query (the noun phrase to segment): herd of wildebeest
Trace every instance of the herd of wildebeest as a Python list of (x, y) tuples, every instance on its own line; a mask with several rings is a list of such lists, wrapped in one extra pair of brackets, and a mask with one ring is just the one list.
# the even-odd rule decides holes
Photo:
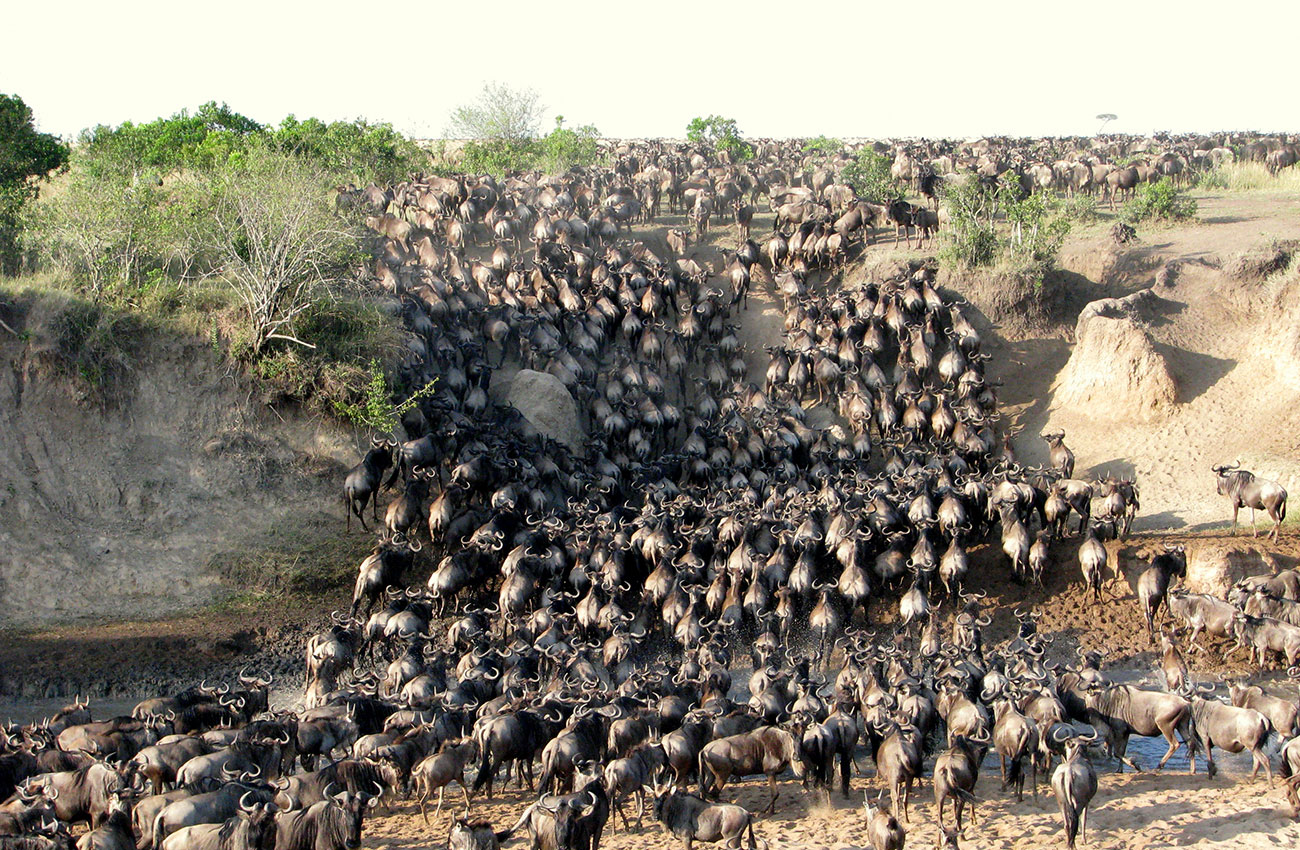
[[(1049, 779), (1072, 848), (1097, 788), (1096, 754), (1126, 762), (1130, 735), (1164, 737), (1163, 767), (1181, 744), (1214, 774), (1213, 750), (1248, 751), (1270, 779), (1276, 764), (1295, 806), (1300, 767), (1296, 703), (1234, 681), (1226, 702), (1190, 677), (1179, 640), (1228, 639), (1265, 666), (1300, 663), (1300, 577), (1291, 571), (1241, 581), (1226, 601), (1176, 587), (1188, 564), (1180, 547), (1159, 549), (1135, 584), (1152, 645), (1160, 644), (1166, 690), (1114, 682), (1094, 651), (1052, 660), (1032, 609), (1017, 607), (1015, 636), (991, 646), (985, 589), (994, 576), (1026, 587), (1078, 570), (1099, 607), (1106, 576), (1120, 577), (1104, 542), (1129, 533), (1140, 503), (1135, 480), (1076, 478), (1064, 432), (1045, 433), (1047, 466), (1019, 463), (985, 368), (983, 341), (960, 297), (936, 290), (933, 264), (913, 261), (887, 280), (847, 280), (842, 269), (880, 226), (930, 222), (902, 199), (882, 207), (857, 199), (840, 178), (846, 155), (807, 159), (798, 143), (761, 143), (748, 163), (683, 144), (648, 142), (612, 146), (609, 165), (550, 177), (417, 177), (395, 186), (340, 191), (340, 205), (361, 207), (375, 235), (374, 287), (406, 327), (405, 383), (422, 391), (395, 434), (378, 435), (344, 484), (349, 529), (371, 517), (379, 540), (359, 568), (352, 600), (306, 646), (304, 693), (270, 705), (271, 680), (240, 672), (238, 685), (203, 683), (138, 704), (130, 716), (96, 720), (81, 701), (43, 722), (4, 728), (0, 778), (0, 849), (70, 848), (69, 826), (86, 823), (77, 850), (352, 850), (371, 808), (415, 795), (422, 812), (454, 782), (466, 808), (513, 782), (539, 794), (510, 824), (455, 817), (445, 840), (453, 848), (483, 848), (521, 837), (546, 850), (596, 850), (606, 829), (642, 830), (645, 810), (689, 848), (694, 841), (756, 846), (756, 814), (720, 800), (742, 776), (765, 774), (774, 812), (780, 775), (789, 770), (817, 795), (866, 793), (863, 840), (878, 850), (904, 847), (911, 790), (930, 766), (941, 846), (957, 847), (986, 754), (996, 750), (1004, 793)], [(1179, 176), (1236, 155), (1291, 166), (1296, 150), (1280, 136), (895, 144), (895, 171), (923, 195), (954, 173), (980, 177), (1014, 168), (1033, 187), (1120, 194), (1151, 173)], [(542, 372), (576, 400), (573, 434), (546, 433), (490, 393), (494, 374)], [(784, 342), (771, 346), (762, 386), (750, 381), (739, 325), (755, 281), (784, 312)], [(1266, 512), (1278, 537), (1286, 491), (1228, 464), (1209, 478), (1234, 507)], [(772, 232), (755, 241), (748, 234), (761, 198), (775, 216)], [(665, 215), (685, 215), (689, 228), (635, 232)], [(709, 238), (710, 218), (726, 214), (739, 231)], [(708, 263), (700, 241), (736, 244)]]

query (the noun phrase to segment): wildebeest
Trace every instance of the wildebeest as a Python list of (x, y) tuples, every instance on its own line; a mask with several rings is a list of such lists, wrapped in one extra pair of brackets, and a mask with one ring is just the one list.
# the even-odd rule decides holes
[(777, 798), (776, 775), (791, 767), (797, 776), (802, 777), (806, 768), (800, 756), (798, 743), (793, 734), (779, 727), (769, 726), (715, 740), (704, 746), (699, 756), (699, 785), (702, 796), (716, 796), (731, 776), (741, 777), (759, 773), (766, 774), (771, 795), (767, 811), (774, 811)]
[(654, 808), (656, 818), (665, 832), (673, 835), (682, 841), (687, 850), (691, 850), (694, 842), (724, 842), (728, 850), (739, 850), (747, 835), (749, 850), (756, 850), (757, 845), (754, 833), (752, 815), (740, 805), (709, 803), (695, 796), (672, 789), (666, 790), (656, 789)]
[(447, 843), (448, 850), (498, 850), (500, 842), (508, 838), (508, 834), (495, 832), (489, 821), (471, 821), (463, 816), (452, 820)]
[(161, 846), (164, 839), (180, 829), (199, 824), (219, 824), (233, 817), (240, 811), (251, 811), (254, 807), (272, 802), (273, 792), (268, 788), (232, 782), (214, 791), (181, 798), (161, 808), (153, 819), (151, 833), (155, 847)]
[(944, 804), (949, 798), (953, 799), (956, 832), (961, 832), (963, 808), (968, 802), (971, 806), (973, 821), (975, 805), (977, 801), (972, 792), (978, 777), (979, 765), (983, 752), (973, 740), (957, 734), (948, 749), (937, 757), (934, 770), (934, 792), (937, 811), (937, 819), (940, 829), (944, 828), (943, 816)]
[(439, 752), (428, 756), (414, 767), (412, 773), (414, 791), (418, 794), (421, 814), (427, 824), (426, 803), (435, 788), (438, 792), (438, 803), (435, 814), (440, 813), (446, 786), (454, 780), (460, 784), (465, 800), (466, 810), (470, 807), (469, 789), (464, 776), (465, 768), (478, 756), (478, 746), (471, 738), (456, 742), (447, 742)]
[(1262, 765), (1271, 785), (1272, 771), (1264, 748), (1276, 742), (1277, 735), (1268, 719), (1257, 710), (1223, 704), (1207, 695), (1215, 690), (1211, 685), (1194, 695), (1189, 694), (1195, 733), (1205, 751), (1208, 775), (1212, 778), (1218, 773), (1213, 756), (1213, 747), (1218, 747), (1235, 754), (1245, 749), (1251, 752), (1253, 763), (1251, 778), (1255, 778)]
[(1185, 588), (1177, 588), (1169, 593), (1167, 603), (1170, 615), (1192, 629), (1188, 641), (1189, 647), (1196, 647), (1196, 638), (1203, 632), (1214, 637), (1227, 638), (1233, 635), (1233, 620), (1236, 610), (1232, 605), (1209, 595), (1188, 593)]
[[(1289, 739), (1296, 735), (1298, 730), (1298, 710), (1295, 702), (1267, 694), (1259, 686), (1246, 686), (1228, 679), (1230, 697), (1233, 705), (1258, 711), (1266, 717), (1281, 736)], [(1293, 676), (1300, 674), (1300, 670), (1292, 668), (1287, 672)]]
[(1040, 434), (1041, 438), (1048, 443), (1050, 454), (1050, 466), (1059, 471), (1064, 479), (1072, 479), (1075, 466), (1075, 457), (1073, 453), (1064, 443), (1065, 431), (1060, 429), (1059, 431)]
[(349, 472), (345, 480), (344, 488), (347, 507), (347, 529), (350, 533), (350, 520), (355, 513), (365, 530), (364, 509), (368, 501), (372, 503), (373, 521), (378, 522), (377, 506), (383, 474), (393, 463), (393, 450), (397, 447), (393, 441), (374, 438), (371, 446), (361, 462)]
[(645, 805), (645, 788), (668, 763), (663, 749), (658, 743), (647, 743), (639, 746), (626, 757), (613, 760), (604, 769), (605, 788), (614, 811), (622, 818), (625, 828), (630, 828), (629, 820), (621, 805), (621, 796), (630, 795), (634, 797), (638, 818), (637, 830), (641, 828)]
[(1274, 523), (1270, 537), (1276, 544), (1280, 531), (1280, 527), (1286, 516), (1287, 491), (1276, 482), (1257, 478), (1253, 473), (1240, 469), (1240, 462), (1230, 465), (1213, 466), (1212, 470), (1216, 475), (1216, 486), (1218, 494), (1229, 498), (1233, 507), (1232, 531), (1236, 533), (1239, 509), (1245, 507), (1251, 510), (1252, 538), (1256, 535), (1255, 510), (1265, 510)]
[(364, 817), (368, 808), (378, 805), (378, 797), (345, 791), (313, 804), (308, 808), (281, 814), (276, 820), (274, 850), (355, 850), (360, 846)]
[(1139, 577), (1137, 585), (1137, 595), (1147, 624), (1150, 643), (1156, 643), (1154, 619), (1161, 606), (1166, 604), (1170, 584), (1174, 578), (1185, 578), (1187, 573), (1187, 563), (1185, 551), (1182, 546), (1173, 546), (1166, 544), (1165, 551), (1155, 557), (1148, 568)]
[(67, 823), (83, 821), (93, 828), (100, 825), (107, 817), (114, 794), (122, 790), (124, 783), (120, 774), (103, 764), (95, 763), (75, 771), (43, 774), (30, 778), (30, 785), (42, 785), (51, 799), (58, 819)]
[(273, 806), (269, 805), (241, 809), (240, 813), (222, 823), (188, 826), (167, 836), (160, 845), (161, 850), (276, 850), (276, 824)]
[(903, 850), (906, 834), (903, 828), (893, 814), (872, 804), (864, 790), (864, 814), (867, 821), (868, 836), (874, 850)]
[(1261, 669), (1266, 668), (1270, 653), (1277, 653), (1284, 656), (1287, 667), (1295, 666), (1300, 658), (1300, 628), (1271, 618), (1261, 618), (1252, 616), (1235, 610), (1232, 622), (1232, 634), (1239, 648), (1252, 650)]
[(1182, 743), (1189, 749), (1190, 773), (1195, 773), (1195, 752), (1197, 747), (1190, 704), (1184, 697), (1175, 694), (1143, 690), (1131, 685), (1094, 682), (1086, 686), (1085, 703), (1090, 712), (1108, 731), (1107, 739), (1113, 755), (1119, 760), (1119, 771), (1126, 764), (1138, 771), (1138, 766), (1125, 755), (1129, 737), (1133, 734), (1150, 737), (1162, 735), (1168, 744), (1168, 750), (1160, 760), (1157, 769), (1162, 769), (1180, 745), (1175, 733), (1182, 737)]
[(1051, 778), (1051, 785), (1057, 798), (1064, 824), (1068, 849), (1073, 850), (1077, 836), (1086, 834), (1087, 813), (1091, 801), (1097, 791), (1097, 777), (1095, 771), (1083, 752), (1085, 744), (1095, 740), (1095, 735), (1089, 739), (1058, 733), (1055, 737), (1059, 743), (1064, 743), (1065, 760), (1055, 770)]
[(103, 824), (81, 836), (77, 843), (77, 850), (136, 850), (136, 843), (132, 828), (130, 814), (129, 791), (115, 796), (106, 819)]

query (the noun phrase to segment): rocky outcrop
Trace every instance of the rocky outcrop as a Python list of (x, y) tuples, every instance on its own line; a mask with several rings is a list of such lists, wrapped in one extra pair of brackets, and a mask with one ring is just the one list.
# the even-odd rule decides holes
[(1137, 308), (1144, 299), (1152, 297), (1149, 289), (1123, 299), (1106, 299), (1089, 303), (1080, 314), (1076, 326), (1076, 344), (1053, 389), (1053, 406), (1088, 416), (1116, 421), (1151, 421), (1164, 415), (1177, 400), (1177, 387), (1166, 362), (1135, 315)]

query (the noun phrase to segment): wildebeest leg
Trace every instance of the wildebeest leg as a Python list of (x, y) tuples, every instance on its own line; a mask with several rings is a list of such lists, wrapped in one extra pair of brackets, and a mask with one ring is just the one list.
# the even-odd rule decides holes
[(776, 783), (776, 778), (774, 774), (768, 774), (768, 785), (771, 793), (771, 797), (767, 811), (770, 813), (774, 813), (778, 794)]
[(1250, 512), (1252, 527), (1252, 538), (1257, 537), (1256, 515), (1255, 509), (1253, 505), (1250, 508)]
[[(1161, 726), (1160, 730), (1169, 745), (1166, 753), (1159, 762), (1156, 769), (1161, 770), (1177, 750), (1180, 744), (1174, 734), (1174, 728), (1166, 726)], [(1194, 771), (1194, 758), (1192, 761), (1192, 768)], [(1207, 760), (1210, 758), (1207, 751)], [(1192, 748), (1189, 746), (1189, 754)]]
[(1234, 505), (1233, 521), (1232, 528), (1232, 533), (1234, 537), (1237, 532), (1238, 517), (1240, 505)]
[(459, 784), (461, 785), (465, 800), (466, 811), (470, 810), (471, 800), (469, 792), (469, 788), (465, 780), (463, 770), (458, 779)]

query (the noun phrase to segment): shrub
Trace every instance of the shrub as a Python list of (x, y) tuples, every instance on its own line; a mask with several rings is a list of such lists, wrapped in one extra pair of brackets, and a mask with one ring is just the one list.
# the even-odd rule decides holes
[(718, 115), (711, 115), (706, 117), (694, 117), (687, 126), (687, 139), (695, 144), (710, 145), (720, 151), (725, 151), (734, 163), (752, 158), (754, 152), (753, 147), (744, 141), (735, 120)]
[(944, 196), (949, 209), (950, 223), (947, 240), (940, 252), (941, 261), (964, 268), (976, 268), (995, 264), (999, 253), (999, 241), (993, 218), (996, 201), (996, 193), (978, 181), (972, 180), (945, 183)]
[(1095, 196), (1083, 193), (1079, 193), (1071, 197), (1060, 200), (1057, 206), (1057, 212), (1068, 221), (1083, 223), (1089, 223), (1097, 220), (1097, 204)]
[(824, 135), (808, 140), (804, 143), (802, 150), (806, 153), (820, 154), (829, 157), (841, 151), (844, 147), (843, 143), (838, 139), (828, 137)]
[(432, 395), (436, 387), (436, 380), (417, 390), (404, 400), (395, 404), (393, 400), (397, 393), (387, 379), (379, 361), (371, 360), (369, 367), (369, 378), (362, 399), (354, 402), (337, 400), (333, 402), (336, 414), (357, 427), (379, 434), (390, 434), (394, 432), (402, 416), (414, 408), (421, 399)]
[(1198, 209), (1196, 200), (1179, 191), (1168, 178), (1161, 178), (1158, 182), (1147, 184), (1140, 189), (1132, 199), (1125, 203), (1120, 213), (1121, 220), (1130, 224), (1151, 220), (1182, 221), (1194, 218)]
[(573, 129), (564, 127), (564, 116), (556, 116), (556, 126), (549, 134), (541, 139), (540, 145), (544, 170), (553, 173), (562, 173), (574, 166), (590, 167), (601, 159), (601, 151), (599, 143), (600, 131), (593, 125), (586, 125)]
[(892, 163), (888, 158), (867, 147), (859, 150), (852, 161), (843, 171), (842, 178), (854, 191), (859, 198), (877, 204), (887, 203), (901, 196), (903, 191), (890, 173)]

